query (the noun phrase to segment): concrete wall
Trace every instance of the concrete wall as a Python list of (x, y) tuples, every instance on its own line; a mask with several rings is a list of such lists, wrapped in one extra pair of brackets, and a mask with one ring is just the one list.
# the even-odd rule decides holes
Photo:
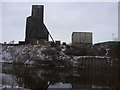
[(92, 33), (90, 32), (73, 32), (72, 35), (72, 44), (92, 44)]

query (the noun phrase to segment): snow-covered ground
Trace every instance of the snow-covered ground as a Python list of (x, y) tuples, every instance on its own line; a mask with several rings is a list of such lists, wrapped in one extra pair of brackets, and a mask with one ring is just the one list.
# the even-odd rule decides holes
[[(56, 48), (57, 47), (53, 47), (41, 45), (19, 45), (17, 46), (3, 46), (2, 51), (3, 51), (1, 56), (2, 58), (2, 60), (0, 60), (0, 63), (8, 63), (19, 62), (23, 62), (25, 64), (34, 64), (36, 62), (41, 61), (45, 61), (49, 60), (50, 61), (54, 59), (60, 60), (64, 61), (62, 60), (69, 62), (73, 64), (73, 66), (77, 66), (75, 65), (79, 62), (78, 61), (85, 59), (107, 59), (109, 62), (109, 57), (107, 55), (109, 50), (107, 48), (107, 51), (106, 56), (81, 56), (67, 55), (65, 54), (66, 48), (65, 46), (61, 46)], [(61, 65), (60, 67), (62, 67)]]
[[(31, 75), (31, 71), (35, 71), (33, 72), (36, 73), (36, 77), (41, 78), (41, 80), (43, 80), (45, 79), (45, 75), (49, 75), (48, 76), (47, 80), (51, 74), (54, 75), (54, 70), (53, 73), (51, 67), (53, 64), (57, 67), (54, 68), (58, 69), (63, 70), (62, 74), (60, 71), (59, 73), (61, 78), (61, 81), (58, 81), (60, 82), (53, 85), (54, 84), (49, 84), (49, 89), (54, 88), (68, 88), (68, 89), (72, 88), (72, 85), (68, 83), (70, 82), (64, 83), (61, 82), (65, 80), (64, 79), (63, 77), (66, 77), (71, 75), (77, 77), (81, 77), (81, 75), (87, 75), (87, 74), (86, 70), (90, 68), (91, 69), (95, 68), (96, 71), (97, 69), (97, 67), (104, 66), (109, 67), (113, 65), (114, 64), (113, 61), (109, 55), (110, 49), (106, 49), (106, 54), (102, 56), (98, 55), (95, 54), (90, 56), (90, 53), (89, 56), (80, 56), (70, 55), (66, 54), (66, 48), (68, 47), (63, 46), (57, 47), (53, 47), (41, 45), (20, 45), (16, 46), (3, 46), (2, 51), (3, 51), (1, 55), (2, 59), (1, 61), (0, 59), (0, 63), (5, 63), (22, 62), (23, 67), (20, 70), (19, 68), (19, 64), (3, 64), (4, 69), (2, 70), (6, 71), (11, 72), (9, 65), (11, 65), (15, 66), (13, 70), (13, 72), (18, 72), (17, 70), (19, 70), (24, 71), (24, 67)], [(22, 88), (23, 87), (19, 87), (19, 86), (12, 76), (8, 74), (1, 74), (2, 77), (3, 75), (3, 80), (4, 80), (3, 84), (0, 88), (21, 88), (21, 89), (18, 90), (22, 90)], [(43, 67), (41, 69), (40, 65), (43, 66), (46, 66), (48, 69), (50, 66), (50, 70), (43, 69)], [(92, 88), (99, 88), (99, 86), (93, 85)], [(37, 70), (33, 69), (37, 67), (34, 66), (40, 67), (38, 71), (38, 68)], [(68, 72), (64, 71), (65, 70), (69, 71), (67, 70), (70, 69), (70, 71)], [(17, 69), (16, 68), (16, 66), (18, 66)], [(89, 66), (91, 65), (92, 67)], [(84, 72), (81, 71), (83, 70)], [(53, 78), (55, 77), (50, 77)], [(21, 63), (20, 65), (21, 67)], [(24, 63), (25, 65), (23, 65)], [(87, 66), (88, 68), (86, 68)], [(100, 69), (99, 67), (98, 69)], [(102, 71), (101, 69), (100, 71)], [(24, 74), (23, 72), (22, 74)], [(95, 75), (97, 75), (96, 73)], [(50, 81), (49, 79), (48, 81)], [(32, 69), (34, 70), (31, 70)], [(99, 72), (98, 73), (99, 75)], [(82, 73), (84, 74), (81, 74)], [(52, 79), (51, 80), (52, 82)]]
[(12, 75), (0, 73), (0, 77), (2, 81), (0, 81), (0, 90), (9, 88), (17, 90), (28, 90), (30, 89), (26, 89), (24, 88), (19, 86), (18, 83), (17, 83)]
[(32, 89), (27, 89), (22, 87), (16, 86), (6, 85), (2, 85), (1, 87), (0, 85), (0, 90), (30, 90)]
[(53, 85), (49, 85), (48, 89), (46, 90), (49, 90), (51, 88), (67, 88), (71, 89), (72, 87), (72, 85), (68, 83), (64, 83), (61, 82), (57, 83)]

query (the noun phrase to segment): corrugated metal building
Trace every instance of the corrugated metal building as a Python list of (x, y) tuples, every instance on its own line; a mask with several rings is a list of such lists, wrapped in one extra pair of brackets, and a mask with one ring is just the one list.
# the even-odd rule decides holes
[(73, 32), (72, 35), (72, 43), (73, 45), (78, 44), (92, 44), (92, 33), (90, 32)]

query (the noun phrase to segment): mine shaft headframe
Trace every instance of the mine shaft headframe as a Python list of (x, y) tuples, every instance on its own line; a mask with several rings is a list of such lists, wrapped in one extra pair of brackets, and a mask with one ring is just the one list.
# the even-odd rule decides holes
[(44, 14), (44, 6), (42, 5), (32, 5), (32, 16), (35, 17), (43, 18)]

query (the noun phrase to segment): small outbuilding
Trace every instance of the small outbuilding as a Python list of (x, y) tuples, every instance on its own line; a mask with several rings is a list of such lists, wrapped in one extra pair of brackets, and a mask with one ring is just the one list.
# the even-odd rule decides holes
[(93, 41), (92, 36), (92, 32), (73, 32), (72, 35), (72, 45), (86, 44), (92, 44), (92, 39)]

